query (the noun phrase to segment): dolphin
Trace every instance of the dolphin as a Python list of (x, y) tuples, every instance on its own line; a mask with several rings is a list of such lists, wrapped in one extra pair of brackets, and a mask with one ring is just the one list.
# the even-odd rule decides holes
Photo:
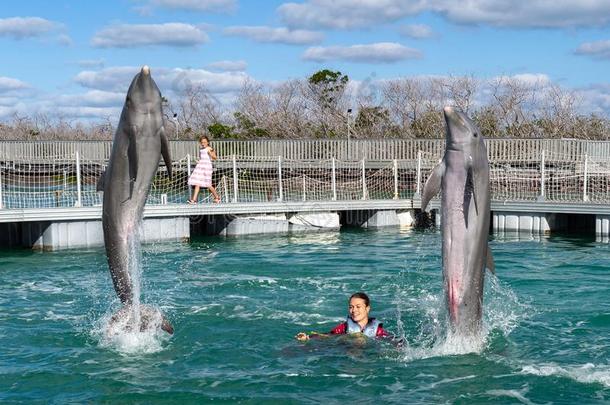
[(480, 336), (481, 327), (484, 275), (486, 267), (494, 273), (495, 267), (488, 243), (490, 216), (489, 164), (485, 145), (479, 129), (464, 113), (451, 107), (444, 107), (444, 115), (446, 126), (446, 144), (444, 157), (433, 170), (425, 185), (422, 196), (421, 206), (424, 211), (432, 198), (441, 190), (441, 222), (443, 281), (451, 331), (460, 336)]
[[(139, 291), (134, 291), (131, 268), (138, 265), (135, 249), (139, 246), (138, 234), (144, 207), (153, 178), (158, 168), (161, 155), (171, 178), (171, 161), (168, 141), (164, 131), (161, 94), (152, 77), (148, 66), (143, 66), (130, 85), (114, 138), (110, 160), (107, 168), (100, 178), (97, 188), (104, 191), (102, 221), (105, 246), (109, 268), (115, 290), (122, 304), (131, 309), (135, 298), (139, 303)], [(163, 317), (161, 328), (171, 334), (173, 329), (170, 323)], [(146, 328), (146, 321), (150, 316), (136, 316), (142, 323), (140, 328)], [(119, 318), (125, 311), (121, 310), (113, 319)]]

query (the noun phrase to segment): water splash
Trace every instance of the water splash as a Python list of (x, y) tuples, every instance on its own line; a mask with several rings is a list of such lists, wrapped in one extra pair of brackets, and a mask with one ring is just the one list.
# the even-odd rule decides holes
[[(504, 336), (508, 335), (532, 312), (530, 306), (521, 302), (511, 288), (503, 285), (494, 275), (488, 275), (486, 279), (483, 302), (483, 320), (481, 334), (473, 336), (463, 336), (451, 333), (451, 329), (449, 323), (442, 290), (436, 291), (430, 291), (425, 287), (411, 287), (409, 304), (416, 306), (412, 310), (420, 314), (414, 318), (415, 327), (407, 328), (400, 316), (401, 310), (397, 310), (399, 317), (397, 322), (399, 332), (405, 343), (400, 351), (402, 360), (409, 361), (440, 356), (459, 355), (471, 353), (482, 353), (489, 345), (491, 336), (498, 332)], [(409, 337), (409, 331), (414, 333)]]
[(164, 319), (162, 312), (156, 307), (141, 304), (142, 284), (142, 271), (143, 265), (141, 247), (139, 236), (142, 232), (141, 222), (136, 233), (128, 238), (129, 249), (128, 268), (132, 291), (132, 304), (123, 306), (117, 311), (103, 316), (94, 329), (93, 334), (98, 337), (100, 344), (104, 347), (110, 347), (123, 354), (144, 353), (153, 353), (161, 350), (163, 341), (167, 339), (166, 333), (172, 328), (168, 321)]

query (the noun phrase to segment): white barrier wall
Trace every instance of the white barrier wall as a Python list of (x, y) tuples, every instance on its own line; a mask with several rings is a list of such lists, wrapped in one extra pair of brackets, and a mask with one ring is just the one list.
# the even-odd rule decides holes
[[(87, 248), (104, 246), (102, 222), (94, 220), (89, 221), (37, 222), (25, 222), (21, 224), (21, 246), (48, 251), (75, 248)], [(168, 218), (144, 218), (140, 233), (141, 243), (168, 242), (184, 242), (190, 240), (189, 217), (172, 217)]]

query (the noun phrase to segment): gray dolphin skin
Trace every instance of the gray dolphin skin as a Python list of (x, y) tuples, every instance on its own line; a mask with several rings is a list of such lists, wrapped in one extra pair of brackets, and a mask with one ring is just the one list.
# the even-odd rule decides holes
[[(160, 156), (162, 156), (171, 177), (171, 161), (168, 141), (164, 132), (161, 94), (152, 77), (148, 66), (143, 66), (130, 85), (114, 138), (111, 156), (107, 169), (98, 182), (98, 189), (104, 190), (102, 221), (105, 245), (109, 268), (115, 290), (123, 305), (129, 309), (134, 302), (134, 292), (129, 267), (136, 261), (134, 250), (139, 244), (138, 233), (145, 204), (153, 178), (159, 166)], [(171, 324), (164, 318), (161, 328), (169, 333), (174, 333)]]
[(441, 222), (443, 278), (446, 302), (448, 308), (451, 331), (455, 334), (463, 336), (479, 336), (481, 329), (483, 290), (485, 266), (494, 272), (493, 258), (488, 243), (490, 215), (489, 165), (486, 148), (479, 129), (464, 113), (451, 107), (445, 107), (444, 114), (446, 125), (446, 147), (443, 159), (433, 170), (425, 185), (422, 197), (422, 210), (426, 209), (431, 199), (441, 190)]

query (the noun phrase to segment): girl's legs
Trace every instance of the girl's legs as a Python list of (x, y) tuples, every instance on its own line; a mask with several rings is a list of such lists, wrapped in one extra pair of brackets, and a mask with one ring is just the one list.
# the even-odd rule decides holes
[(190, 201), (197, 202), (198, 195), (200, 190), (200, 186), (199, 185), (195, 185), (194, 187), (193, 194)]
[(218, 203), (219, 201), (220, 203), (220, 197), (216, 191), (215, 187), (211, 186), (209, 187), (208, 188), (209, 192), (213, 195), (214, 199), (214, 202)]

